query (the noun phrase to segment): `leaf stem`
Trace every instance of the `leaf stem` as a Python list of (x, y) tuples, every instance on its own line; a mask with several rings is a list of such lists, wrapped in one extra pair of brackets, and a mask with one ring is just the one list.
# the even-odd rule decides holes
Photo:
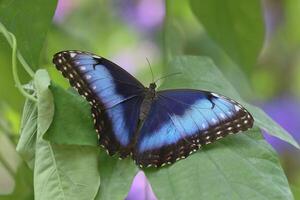
[[(22, 65), (26, 72), (33, 78), (34, 76), (34, 71), (32, 71), (32, 70), (21, 54), (18, 52), (17, 51), (17, 56), (19, 61)], [(10, 34), (13, 34), (9, 32), (1, 22), (0, 23), (0, 32), (2, 32), (2, 33), (8, 42), (11, 47), (13, 48), (13, 45), (12, 40)]]

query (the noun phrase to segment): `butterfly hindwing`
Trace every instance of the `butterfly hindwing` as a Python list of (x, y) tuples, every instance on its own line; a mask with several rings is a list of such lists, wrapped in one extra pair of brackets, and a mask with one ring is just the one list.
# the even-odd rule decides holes
[(99, 134), (100, 138), (99, 139), (100, 144), (105, 147), (110, 155), (119, 152), (121, 157), (127, 156), (130, 152), (130, 147), (132, 139), (137, 127), (140, 105), (144, 97), (144, 86), (135, 78), (119, 66), (105, 59), (91, 53), (76, 51), (63, 51), (54, 55), (53, 61), (59, 71), (60, 70), (65, 77), (69, 79), (70, 84), (78, 90), (79, 94), (83, 95), (89, 102), (92, 106), (92, 113), (94, 120), (95, 129)]
[(115, 106), (105, 111), (100, 113), (98, 109), (92, 108), (92, 112), (95, 117), (94, 125), (96, 130), (100, 135), (100, 145), (106, 149), (107, 149), (109, 155), (113, 155), (117, 152), (119, 152), (121, 158), (128, 156), (132, 152), (131, 143), (137, 128), (138, 124), (138, 118), (140, 110), (140, 106), (143, 99), (143, 97), (136, 97)]
[(252, 127), (253, 123), (253, 118), (241, 105), (234, 101), (222, 96), (208, 92), (196, 90), (166, 90), (157, 92), (157, 97), (153, 102), (149, 113), (140, 131), (134, 153), (134, 158), (139, 166), (143, 167), (148, 166), (160, 166), (164, 164), (170, 164), (182, 158), (186, 157), (203, 145), (213, 142), (230, 134), (236, 133), (240, 131), (244, 131)]

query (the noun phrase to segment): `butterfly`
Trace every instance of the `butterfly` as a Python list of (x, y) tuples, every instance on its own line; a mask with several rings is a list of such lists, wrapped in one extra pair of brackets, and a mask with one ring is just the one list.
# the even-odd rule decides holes
[(199, 149), (202, 146), (216, 141), (228, 135), (236, 133), (250, 129), (253, 125), (254, 120), (250, 113), (236, 101), (215, 93), (206, 91), (191, 89), (176, 89), (156, 91), (156, 84), (152, 83), (147, 87), (143, 86), (138, 80), (126, 71), (116, 64), (104, 58), (88, 52), (76, 51), (63, 51), (54, 55), (53, 62), (64, 77), (68, 79), (70, 83), (91, 105), (91, 111), (95, 129), (98, 135), (100, 145), (111, 155), (118, 153), (120, 158), (124, 158), (131, 155), (139, 167), (147, 167), (151, 166), (158, 167), (173, 163), (188, 156)]

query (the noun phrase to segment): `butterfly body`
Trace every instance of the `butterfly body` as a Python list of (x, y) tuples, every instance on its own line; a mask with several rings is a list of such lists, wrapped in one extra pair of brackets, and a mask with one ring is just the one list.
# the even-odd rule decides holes
[(149, 86), (149, 88), (145, 88), (145, 97), (141, 105), (141, 108), (139, 117), (140, 121), (144, 121), (150, 110), (151, 106), (151, 105), (156, 95), (156, 90), (155, 92), (156, 85), (155, 83), (151, 83)]
[(211, 143), (228, 135), (247, 130), (253, 126), (253, 119), (250, 113), (237, 102), (221, 95), (206, 91), (187, 89), (174, 89), (170, 90), (156, 91), (156, 83), (151, 83), (148, 88), (143, 86), (140, 82), (127, 72), (117, 65), (106, 59), (87, 52), (75, 51), (63, 51), (54, 55), (53, 61), (56, 66), (69, 81), (72, 86), (78, 90), (79, 94), (83, 95), (91, 105), (91, 109), (95, 128), (98, 133), (100, 145), (106, 149), (109, 155), (113, 155), (118, 153), (121, 158), (131, 155), (138, 165), (142, 167), (154, 166), (157, 167), (167, 164), (173, 163), (180, 159), (185, 158), (197, 150), (202, 146)]

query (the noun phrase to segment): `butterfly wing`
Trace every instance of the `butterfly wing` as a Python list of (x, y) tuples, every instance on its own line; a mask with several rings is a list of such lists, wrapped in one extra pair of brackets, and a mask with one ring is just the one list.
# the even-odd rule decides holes
[(130, 152), (130, 145), (137, 126), (140, 105), (144, 97), (144, 87), (140, 82), (127, 72), (117, 65), (104, 58), (98, 56), (87, 52), (73, 51), (63, 51), (54, 55), (53, 62), (66, 78), (68, 78), (71, 85), (83, 96), (87, 99), (92, 106), (92, 114), (96, 131), (98, 132), (100, 137), (99, 139), (100, 145), (105, 147), (111, 155), (117, 152), (123, 157), (127, 156)]
[(193, 152), (197, 150), (203, 145), (211, 143), (226, 136), (240, 131), (244, 131), (252, 127), (253, 123), (253, 119), (250, 113), (238, 103), (230, 99), (210, 92), (195, 90), (165, 90), (157, 93), (157, 98), (154, 100), (149, 113), (140, 131), (134, 153), (134, 158), (140, 167), (153, 166), (160, 166), (166, 164), (170, 164), (180, 159), (188, 156)]

